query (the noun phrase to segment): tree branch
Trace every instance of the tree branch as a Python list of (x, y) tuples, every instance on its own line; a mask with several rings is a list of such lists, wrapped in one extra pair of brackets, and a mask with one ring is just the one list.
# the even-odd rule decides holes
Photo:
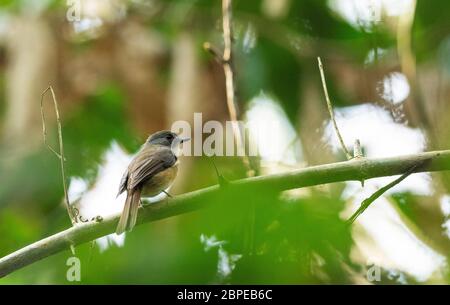
[[(369, 159), (359, 159), (310, 167), (279, 174), (253, 177), (230, 182), (226, 188), (221, 188), (217, 185), (177, 196), (168, 201), (164, 200), (141, 209), (137, 223), (140, 224), (170, 217), (197, 210), (206, 207), (212, 206), (217, 195), (232, 188), (239, 190), (257, 187), (269, 188), (275, 191), (280, 191), (329, 183), (348, 181), (360, 181), (372, 178), (404, 174), (413, 167), (413, 172), (439, 171), (450, 170), (450, 150), (422, 153), (414, 155), (387, 158)], [(54, 254), (69, 249), (71, 245), (79, 245), (106, 235), (113, 233), (120, 215), (118, 214), (99, 222), (92, 222), (76, 225), (66, 230), (36, 242), (0, 259), (0, 277)]]

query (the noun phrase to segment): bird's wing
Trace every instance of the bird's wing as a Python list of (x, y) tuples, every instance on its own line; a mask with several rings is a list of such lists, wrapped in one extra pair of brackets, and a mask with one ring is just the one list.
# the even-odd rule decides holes
[(128, 178), (127, 189), (133, 189), (141, 183), (152, 177), (158, 173), (172, 166), (176, 162), (177, 158), (169, 148), (165, 147), (159, 147), (153, 148), (153, 147), (142, 150), (135, 159), (130, 166), (128, 170)]
[(119, 191), (118, 192), (117, 197), (127, 189), (128, 175), (128, 168), (124, 173), (121, 179), (119, 187)]

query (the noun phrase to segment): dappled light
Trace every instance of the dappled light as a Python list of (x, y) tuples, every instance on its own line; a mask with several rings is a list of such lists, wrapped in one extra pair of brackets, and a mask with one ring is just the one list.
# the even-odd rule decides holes
[(0, 284), (450, 284), (450, 123), (450, 29), (448, 19), (450, 1), (382, 0), (252, 0), (238, 1), (91, 0), (47, 1), (0, 1)]

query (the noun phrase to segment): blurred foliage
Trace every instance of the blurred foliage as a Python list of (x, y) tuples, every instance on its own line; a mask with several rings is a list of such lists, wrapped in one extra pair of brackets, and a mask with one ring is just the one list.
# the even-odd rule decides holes
[[(364, 277), (365, 267), (352, 261), (351, 251), (354, 244), (351, 230), (343, 222), (341, 214), (345, 206), (340, 193), (328, 195), (312, 191), (293, 200), (267, 189), (251, 189), (237, 193), (225, 190), (211, 202), (212, 208), (140, 226), (127, 236), (124, 247), (112, 246), (103, 253), (89, 243), (76, 248), (76, 252), (82, 263), (82, 284), (101, 283), (289, 283), (353, 283), (356, 276)], [(353, 27), (329, 8), (326, 1), (307, 0), (291, 1), (287, 16), (273, 19), (262, 13), (262, 0), (235, 1), (234, 12), (237, 90), (241, 109), (246, 109), (248, 100), (262, 92), (269, 94), (282, 106), (292, 124), (297, 127), (306, 104), (319, 102), (301, 99), (307, 88), (303, 85), (309, 78), (320, 84), (315, 57), (324, 55), (341, 63), (363, 67), (366, 55), (374, 47), (396, 50), (396, 35), (383, 22), (372, 32)], [(63, 194), (57, 158), (42, 147), (15, 164), (3, 164), (0, 170), (0, 257), (39, 239), (69, 227), (69, 221), (61, 201)], [(112, 78), (103, 80), (94, 92), (64, 107), (62, 118), (68, 175), (82, 177), (93, 184), (103, 154), (114, 139), (129, 152), (136, 151), (146, 135), (135, 126), (126, 85)], [(140, 1), (129, 1), (126, 18), (137, 21), (160, 35), (165, 45), (171, 46), (181, 32), (187, 31), (193, 35), (201, 63), (212, 71), (217, 63), (200, 47), (205, 40), (222, 47), (220, 0), (179, 1), (150, 1), (155, 11), (151, 10)], [(449, 38), (450, 20), (446, 15), (450, 9), (450, 1), (418, 1), (413, 31), (414, 50), (418, 64), (438, 58), (450, 76)], [(0, 284), (23, 283), (66, 283), (66, 259), (72, 254), (66, 251), (20, 270), (0, 280)], [(193, 157), (195, 170), (191, 169), (183, 190), (195, 189), (217, 183), (210, 159)], [(327, 67), (328, 88), (336, 106), (351, 106), (355, 99), (339, 80), (342, 75)], [(417, 225), (421, 224), (420, 198), (407, 193), (393, 195), (396, 205), (408, 219)], [(223, 174), (230, 180), (245, 177), (245, 170), (238, 158), (216, 157), (215, 161)], [(219, 248), (231, 255), (241, 255), (231, 275), (225, 276), (218, 274)], [(66, 11), (65, 1), (52, 1), (45, 13), (49, 19), (60, 20)], [(67, 43), (71, 51), (78, 53), (96, 49), (96, 39)], [(23, 12), (22, 2), (2, 0), (2, 14), (19, 15)], [(1, 59), (0, 64), (0, 116), (5, 116), (5, 67)], [(225, 244), (206, 250), (200, 240), (201, 235), (214, 236)], [(388, 279), (384, 283), (415, 282), (412, 277), (399, 273), (382, 277)], [(257, 36), (257, 43), (249, 49), (243, 41), (251, 23)], [(157, 80), (168, 87), (172, 67), (168, 63)], [(51, 145), (57, 147), (56, 136), (51, 134)], [(222, 87), (211, 89), (218, 95), (223, 93)], [(110, 26), (114, 31), (121, 24)]]
[(95, 178), (96, 170), (102, 154), (108, 147), (112, 140), (116, 140), (129, 150), (132, 151), (136, 150), (139, 146), (137, 139), (129, 136), (134, 133), (123, 115), (125, 112), (125, 107), (124, 103), (125, 99), (118, 86), (113, 85), (109, 85), (98, 89), (96, 94), (85, 101), (90, 107), (83, 107), (84, 103), (80, 105), (79, 109), (74, 109), (70, 116), (64, 124), (64, 134), (65, 138), (70, 139), (66, 144), (66, 153), (71, 156), (72, 162), (68, 163), (70, 166), (68, 170), (72, 175), (77, 176), (85, 177), (88, 172), (92, 179)]

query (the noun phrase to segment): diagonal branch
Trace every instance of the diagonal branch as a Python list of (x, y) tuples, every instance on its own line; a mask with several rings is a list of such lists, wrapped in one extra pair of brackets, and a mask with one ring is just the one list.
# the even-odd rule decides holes
[[(429, 152), (413, 155), (387, 158), (371, 159), (355, 159), (351, 162), (346, 161), (310, 167), (278, 174), (254, 177), (229, 182), (226, 189), (221, 188), (217, 185), (177, 196), (168, 202), (164, 200), (141, 209), (137, 223), (140, 224), (170, 217), (212, 206), (216, 198), (223, 192), (233, 188), (237, 190), (258, 188), (269, 188), (274, 191), (280, 191), (329, 183), (348, 181), (357, 181), (379, 177), (403, 174), (412, 168), (412, 172), (441, 171), (450, 170), (450, 150)], [(69, 250), (71, 245), (79, 245), (106, 235), (113, 233), (120, 215), (119, 214), (99, 222), (92, 222), (80, 224), (51, 236), (38, 241), (0, 259), (0, 277), (52, 255), (65, 250)]]
[(421, 165), (423, 161), (422, 161), (414, 165), (406, 172), (398, 178), (384, 186), (375, 192), (369, 197), (364, 200), (363, 201), (358, 209), (352, 215), (347, 221), (347, 224), (351, 225), (373, 202), (381, 196), (387, 191), (395, 186), (401, 182), (411, 174), (414, 172), (415, 168)]

